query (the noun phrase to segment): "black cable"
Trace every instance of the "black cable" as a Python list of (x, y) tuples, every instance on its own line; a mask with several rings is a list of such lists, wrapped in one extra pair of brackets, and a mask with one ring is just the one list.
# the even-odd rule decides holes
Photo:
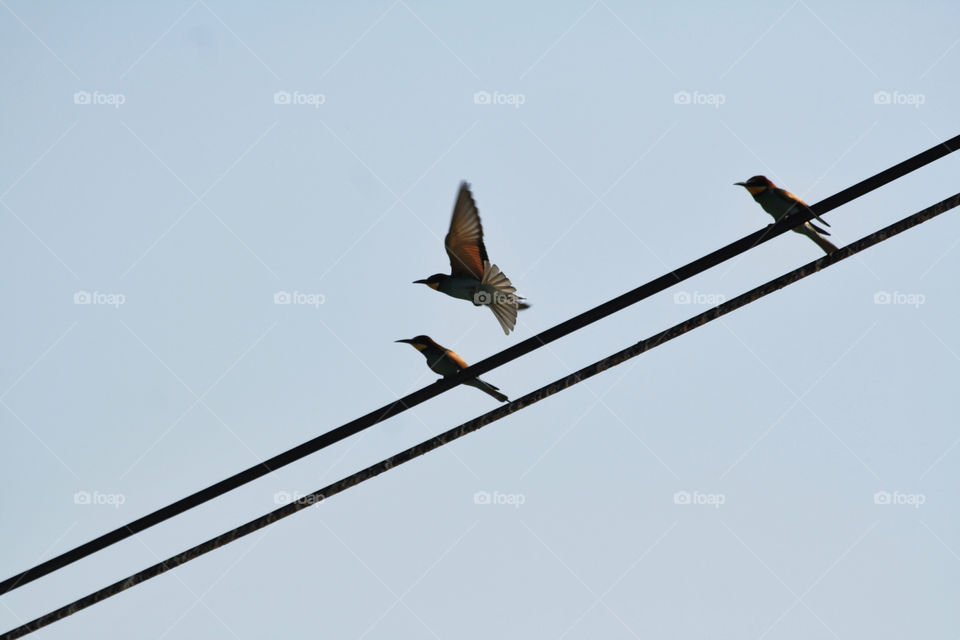
[(351, 436), (438, 395), (469, 379), (474, 378), (640, 301), (736, 256), (787, 231), (811, 218), (813, 214), (821, 215), (946, 155), (960, 147), (960, 134), (811, 206), (812, 212), (798, 211), (768, 226), (645, 284), (495, 354), (452, 376), (439, 380), (404, 397), (194, 493), (0, 582), (0, 595), (8, 592), (157, 524)]
[(800, 267), (655, 335), (458, 426), (253, 520), (75, 601), (50, 613), (35, 619), (0, 636), (0, 640), (12, 640), (37, 630), (260, 529), (435, 449), (559, 392), (761, 298), (960, 205), (960, 193), (865, 237), (817, 260)]

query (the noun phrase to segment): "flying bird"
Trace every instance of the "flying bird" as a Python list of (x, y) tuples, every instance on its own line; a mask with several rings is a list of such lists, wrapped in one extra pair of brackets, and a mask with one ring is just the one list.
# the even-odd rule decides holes
[[(425, 356), (430, 369), (444, 377), (452, 375), (468, 367), (467, 363), (456, 353), (438, 344), (425, 334), (409, 339), (402, 339), (395, 342), (410, 344)], [(472, 386), (483, 391), (501, 402), (505, 402), (509, 400), (507, 396), (499, 392), (498, 388), (478, 378), (474, 378), (463, 382), (463, 384)]]
[(414, 281), (456, 298), (470, 301), (477, 306), (485, 305), (491, 309), (506, 335), (515, 328), (518, 309), (528, 307), (523, 303), (519, 303), (515, 288), (507, 276), (494, 264), (490, 263), (483, 241), (483, 231), (477, 208), (468, 183), (461, 182), (455, 204), (449, 229), (444, 242), (451, 266), (451, 275), (435, 274), (428, 278)]
[[(793, 194), (777, 187), (765, 176), (757, 175), (744, 182), (738, 182), (733, 184), (745, 187), (759, 205), (777, 221), (796, 210), (810, 211), (810, 207), (802, 200)], [(810, 220), (792, 230), (806, 236), (815, 242), (827, 254), (837, 251), (837, 247), (824, 237), (831, 234), (827, 231)], [(814, 218), (825, 226), (830, 227), (828, 223), (815, 214)]]

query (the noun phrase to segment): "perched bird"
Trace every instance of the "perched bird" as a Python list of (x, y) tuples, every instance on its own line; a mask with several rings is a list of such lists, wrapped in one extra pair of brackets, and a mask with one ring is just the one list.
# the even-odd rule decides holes
[(445, 238), (445, 248), (451, 264), (451, 275), (435, 274), (425, 279), (414, 281), (456, 298), (472, 301), (475, 306), (485, 305), (489, 306), (506, 334), (515, 328), (518, 309), (524, 303), (519, 303), (515, 288), (505, 274), (495, 265), (490, 263), (483, 241), (483, 231), (475, 202), (468, 183), (461, 182), (454, 208), (449, 230)]
[[(410, 344), (425, 356), (430, 369), (443, 376), (450, 376), (468, 367), (467, 363), (456, 353), (438, 344), (428, 336), (421, 335), (414, 338), (397, 340), (396, 342)], [(501, 402), (505, 402), (509, 400), (507, 396), (499, 392), (498, 388), (477, 378), (466, 380), (463, 384), (469, 385), (478, 388)]]
[[(744, 182), (738, 182), (733, 184), (745, 187), (758, 204), (777, 221), (795, 210), (810, 210), (809, 206), (795, 195), (783, 189), (778, 188), (765, 176), (757, 175)], [(823, 250), (828, 254), (837, 250), (836, 246), (823, 237), (831, 234), (827, 231), (809, 221), (792, 229), (806, 236), (812, 240)], [(828, 228), (831, 225), (817, 216), (813, 217)]]

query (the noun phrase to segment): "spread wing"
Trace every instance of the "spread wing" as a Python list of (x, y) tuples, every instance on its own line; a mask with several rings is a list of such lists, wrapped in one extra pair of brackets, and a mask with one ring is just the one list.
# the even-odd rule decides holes
[[(784, 190), (785, 195), (791, 199), (799, 203), (809, 210), (810, 209), (809, 205), (801, 199), (789, 192)], [(814, 215), (814, 219), (815, 219), (824, 225), (830, 227), (831, 225), (817, 215)]]
[(453, 276), (466, 276), (481, 280), (484, 272), (484, 263), (488, 261), (487, 253), (483, 241), (483, 231), (475, 202), (468, 183), (462, 181), (457, 197), (448, 233), (445, 238), (445, 247), (449, 257)]

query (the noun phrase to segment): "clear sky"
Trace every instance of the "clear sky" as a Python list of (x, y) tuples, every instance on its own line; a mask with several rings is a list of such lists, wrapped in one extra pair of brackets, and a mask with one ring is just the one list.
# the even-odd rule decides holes
[[(768, 224), (769, 218), (735, 182), (761, 173), (813, 203), (957, 133), (960, 4), (786, 1), (746, 3), (484, 2), (236, 3), (212, 0), (165, 3), (2, 2), (0, 6), (0, 258), (4, 327), (0, 365), (0, 579), (29, 567), (423, 386), (435, 378), (416, 351), (393, 340), (425, 333), (474, 362)], [(960, 212), (954, 211), (498, 423), (41, 631), (36, 638), (903, 638), (956, 638), (960, 630), (960, 448), (958, 438)], [(497, 406), (490, 397), (465, 386), (0, 599), (0, 631), (22, 623), (275, 508), (287, 496), (308, 492)], [(484, 377), (514, 398), (821, 255), (811, 241), (791, 233)], [(448, 267), (442, 246), (458, 181), (472, 182), (490, 255), (534, 306), (505, 337), (491, 313), (410, 283)], [(843, 245), (959, 191), (959, 153), (828, 214), (835, 242)]]

